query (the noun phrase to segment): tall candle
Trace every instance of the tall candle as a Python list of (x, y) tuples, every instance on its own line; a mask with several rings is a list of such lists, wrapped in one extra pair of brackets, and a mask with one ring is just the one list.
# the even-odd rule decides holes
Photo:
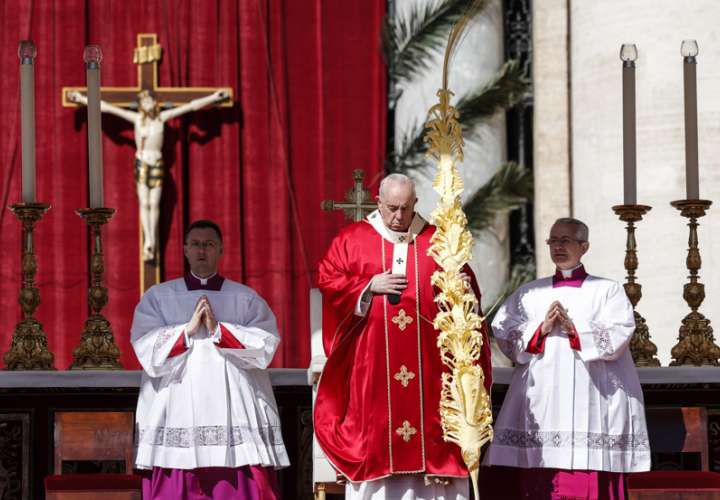
[(697, 105), (696, 60), (698, 53), (698, 46), (696, 40), (683, 40), (681, 47), (681, 53), (684, 59), (683, 67), (684, 87), (684, 106), (685, 140), (686, 180), (686, 198), (692, 200), (699, 199), (698, 143)]
[(36, 56), (36, 48), (32, 41), (24, 40), (19, 43), (18, 54), (20, 61), (21, 107), (21, 140), (22, 162), (22, 203), (32, 203), (36, 201), (36, 176), (35, 153), (35, 108), (34, 85), (34, 60)]
[(623, 62), (622, 75), (623, 123), (623, 157), (624, 205), (635, 205), (637, 201), (636, 147), (636, 107), (635, 84), (635, 61), (637, 57), (637, 47), (633, 44), (623, 44), (620, 53), (620, 57)]
[(99, 45), (87, 45), (84, 51), (84, 59), (86, 67), (88, 126), (88, 150), (89, 172), (89, 188), (90, 208), (104, 207), (103, 176), (103, 168), (101, 134), (100, 85), (100, 63), (102, 59), (102, 52)]

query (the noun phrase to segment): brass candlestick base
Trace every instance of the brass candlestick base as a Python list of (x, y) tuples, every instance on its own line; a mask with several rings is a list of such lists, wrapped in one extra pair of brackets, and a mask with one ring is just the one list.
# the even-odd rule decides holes
[(73, 351), (73, 360), (70, 369), (122, 369), (119, 359), (120, 352), (114, 340), (110, 323), (100, 312), (108, 301), (108, 291), (102, 284), (102, 279), (104, 268), (101, 235), (101, 227), (107, 223), (116, 211), (110, 208), (86, 208), (75, 211), (91, 227), (93, 242), (93, 253), (91, 259), (91, 269), (92, 279), (91, 286), (88, 291), (88, 302), (90, 309), (90, 315), (85, 322), (79, 346)]
[(684, 285), (683, 297), (692, 311), (683, 319), (679, 332), (679, 341), (671, 350), (672, 359), (671, 366), (688, 365), (710, 365), (717, 366), (720, 355), (720, 348), (715, 344), (710, 320), (697, 311), (705, 297), (704, 285), (698, 282), (698, 271), (701, 267), (701, 258), (698, 246), (697, 225), (697, 219), (705, 215), (712, 202), (707, 200), (677, 200), (670, 204), (681, 212), (681, 216), (690, 219), (689, 225), (689, 246), (686, 265), (690, 272), (690, 282)]
[(620, 205), (612, 207), (613, 211), (618, 215), (620, 220), (627, 223), (626, 229), (627, 233), (624, 267), (627, 271), (627, 282), (623, 285), (627, 295), (633, 307), (636, 326), (630, 344), (631, 353), (636, 366), (645, 367), (660, 367), (660, 362), (655, 356), (657, 352), (657, 348), (650, 338), (649, 330), (645, 319), (637, 312), (636, 307), (642, 296), (642, 286), (636, 282), (635, 273), (638, 267), (637, 246), (635, 235), (635, 222), (641, 221), (643, 216), (651, 210), (651, 206), (639, 205)]
[(47, 338), (40, 322), (33, 317), (34, 312), (40, 303), (40, 296), (39, 289), (35, 287), (34, 277), (37, 271), (37, 261), (34, 253), (33, 236), (34, 225), (41, 219), (51, 205), (41, 203), (19, 203), (9, 207), (12, 212), (22, 223), (23, 242), (22, 259), (22, 287), (20, 291), (18, 300), (22, 309), (22, 319), (16, 326), (12, 339), (10, 349), (4, 354), (4, 362), (8, 370), (53, 370), (54, 355), (48, 350)]

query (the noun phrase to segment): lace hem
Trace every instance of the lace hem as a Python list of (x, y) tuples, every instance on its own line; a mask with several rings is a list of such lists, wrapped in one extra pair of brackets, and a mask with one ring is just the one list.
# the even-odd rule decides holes
[(260, 441), (266, 445), (283, 445), (281, 430), (279, 426), (265, 427), (258, 429), (250, 429), (246, 427), (236, 426), (231, 427), (216, 425), (218, 426), (202, 426), (182, 428), (178, 427), (161, 427), (138, 429), (138, 444), (179, 448), (186, 448), (208, 446), (237, 446), (247, 443), (256, 443)]
[(648, 435), (644, 433), (636, 434), (613, 434), (582, 432), (560, 431), (525, 431), (510, 429), (503, 429), (496, 432), (493, 442), (499, 445), (520, 448), (573, 448), (584, 447), (590, 449), (600, 449), (612, 451), (650, 451)]

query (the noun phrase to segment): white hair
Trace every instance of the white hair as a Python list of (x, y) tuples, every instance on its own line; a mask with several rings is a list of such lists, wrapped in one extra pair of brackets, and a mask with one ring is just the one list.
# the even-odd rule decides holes
[(566, 217), (564, 218), (559, 218), (554, 222), (553, 226), (558, 225), (570, 225), (575, 226), (576, 230), (576, 238), (580, 241), (586, 242), (589, 241), (589, 229), (587, 225), (583, 222), (575, 218)]
[(403, 185), (407, 185), (409, 184), (412, 189), (413, 193), (415, 192), (415, 183), (411, 178), (406, 175), (399, 173), (392, 173), (383, 178), (380, 183), (379, 188), (379, 196), (383, 198), (385, 194), (387, 186), (390, 183)]

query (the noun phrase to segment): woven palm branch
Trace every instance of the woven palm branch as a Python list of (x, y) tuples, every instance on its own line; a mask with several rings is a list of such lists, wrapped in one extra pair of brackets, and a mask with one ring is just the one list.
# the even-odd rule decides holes
[(442, 362), (450, 369), (441, 375), (442, 390), (439, 408), (444, 439), (458, 445), (473, 482), (475, 498), (478, 498), (478, 479), (480, 452), (483, 445), (493, 437), (490, 398), (484, 387), (484, 374), (479, 360), (483, 342), (481, 330), (483, 319), (475, 313), (477, 301), (467, 280), (461, 277), (461, 270), (471, 259), (473, 240), (460, 199), (464, 187), (456, 165), (463, 160), (463, 138), (457, 110), (450, 103), (453, 94), (448, 87), (448, 68), (451, 55), (456, 48), (464, 30), (481, 2), (474, 2), (467, 13), (460, 18), (450, 33), (443, 66), (443, 86), (438, 92), (439, 102), (430, 109), (425, 138), (428, 145), (428, 155), (437, 162), (438, 170), (433, 186), (440, 196), (438, 205), (431, 215), (437, 228), (433, 235), (428, 253), (441, 268), (432, 275), (432, 283), (439, 291), (435, 298), (439, 310), (433, 324), (439, 332), (437, 342)]

